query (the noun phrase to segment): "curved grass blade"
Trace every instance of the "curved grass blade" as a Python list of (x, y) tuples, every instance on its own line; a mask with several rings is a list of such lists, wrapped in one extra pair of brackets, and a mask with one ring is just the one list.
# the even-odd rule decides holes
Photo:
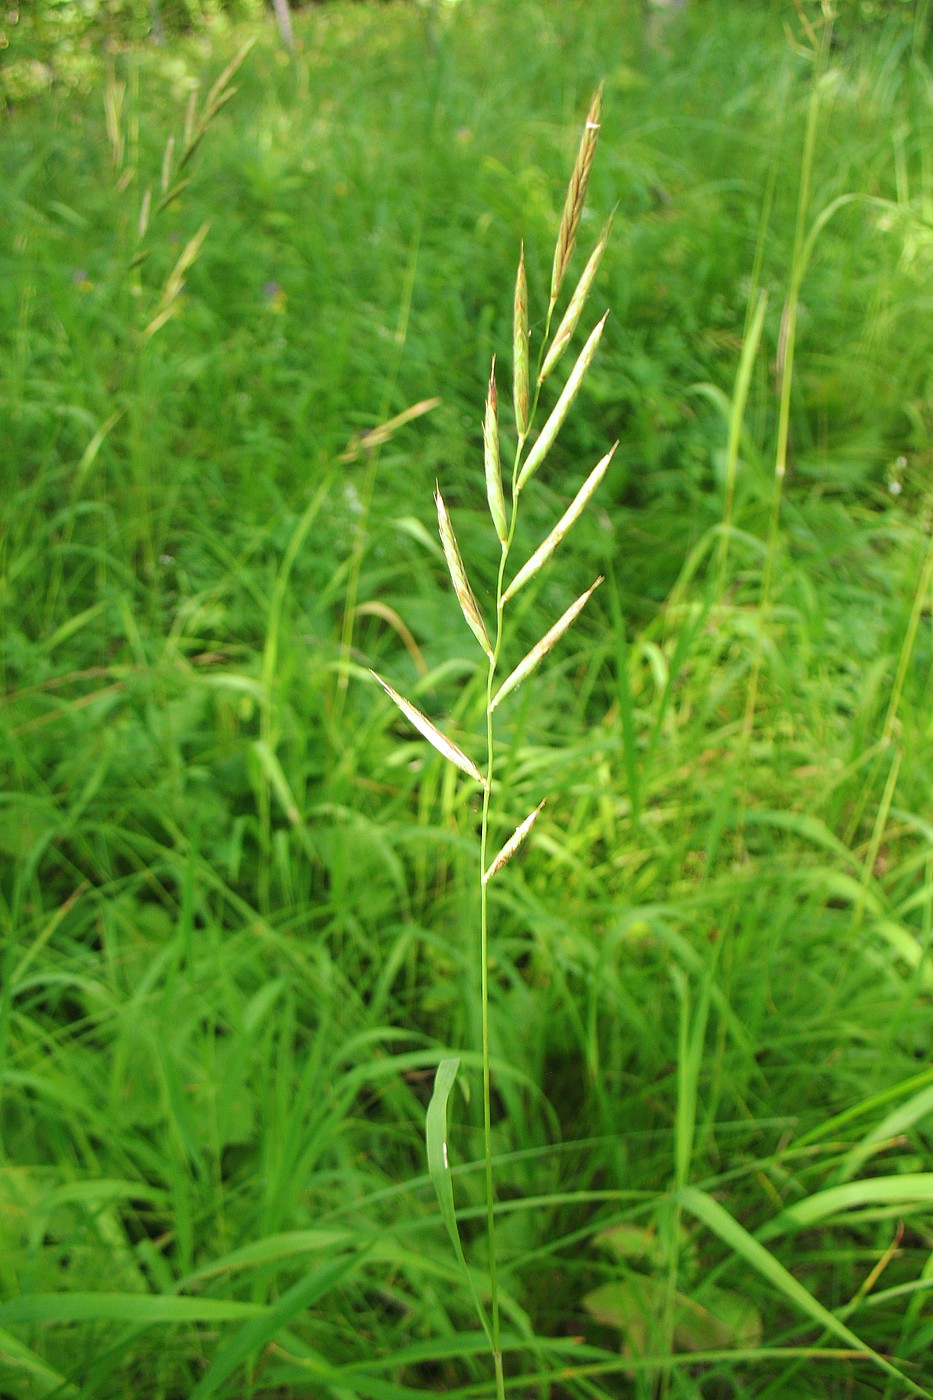
[(770, 1239), (790, 1231), (807, 1227), (836, 1214), (865, 1206), (888, 1205), (904, 1206), (914, 1204), (927, 1208), (933, 1203), (933, 1172), (859, 1179), (817, 1192), (784, 1210), (759, 1232), (758, 1239)]
[(492, 647), (474, 595), (468, 580), (451, 521), (440, 490), (436, 487), (435, 498), (438, 518), (439, 532), (449, 573), (466, 622), (489, 659), (493, 659)]
[(458, 1228), (449, 1163), (447, 1143), (447, 1105), (460, 1065), (460, 1058), (446, 1058), (439, 1063), (432, 1096), (427, 1110), (425, 1124), (426, 1148), (428, 1169), (437, 1197), (442, 1219), (449, 1235), (455, 1255), (462, 1270), (488, 1342), (491, 1346), (491, 1336), (485, 1313), (478, 1296), (464, 1254)]
[(592, 594), (602, 581), (600, 576), (593, 585), (570, 606), (558, 621), (532, 649), (504, 681), (490, 703), (490, 712), (496, 709), (501, 700), (525, 680), (537, 666), (546, 654), (569, 628)]
[(470, 758), (456, 745), (444, 736), (423, 713), (397, 692), (372, 669), (371, 674), (397, 706), (408, 720), (439, 753), (484, 787), (485, 780)]
[(581, 514), (600, 483), (618, 446), (618, 440), (592, 471), (567, 510), (543, 542), (519, 571), (503, 595), (503, 605), (541, 568), (563, 539)]
[(910, 1380), (905, 1374), (863, 1341), (810, 1293), (759, 1241), (750, 1234), (712, 1197), (695, 1187), (687, 1186), (674, 1193), (676, 1201), (709, 1228), (736, 1254), (752, 1267), (768, 1282), (814, 1322), (862, 1353), (881, 1369), (904, 1385), (907, 1393), (933, 1400), (931, 1393)]
[(608, 316), (608, 310), (589, 336), (552, 411), (521, 468), (517, 482), (517, 489), (521, 489), (538, 469), (550, 450), (575, 398), (587, 370), (594, 356)]
[(847, 1180), (859, 1170), (866, 1159), (883, 1144), (897, 1138), (916, 1123), (933, 1113), (933, 1085), (928, 1087), (898, 1106), (870, 1131), (846, 1154), (841, 1170), (842, 1180)]

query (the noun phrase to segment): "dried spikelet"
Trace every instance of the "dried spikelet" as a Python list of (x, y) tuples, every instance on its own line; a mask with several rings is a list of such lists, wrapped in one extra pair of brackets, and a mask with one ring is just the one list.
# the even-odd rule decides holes
[(491, 661), (493, 657), (491, 644), (474, 595), (469, 584), (450, 518), (440, 491), (436, 489), (435, 496), (440, 536), (451, 579), (466, 622)]
[(507, 542), (508, 532), (505, 503), (502, 484), (498, 430), (497, 393), (495, 381), (495, 357), (493, 357), (483, 427), (485, 472), (487, 496), (490, 512), (500, 544), (504, 546)]
[(589, 475), (565, 513), (546, 538), (516, 575), (503, 596), (504, 605), (545, 563), (577, 520), (600, 483), (618, 446), (617, 441)]
[(524, 256), (524, 248), (522, 244), (515, 288), (513, 323), (513, 364), (514, 386), (513, 392), (516, 427), (520, 439), (524, 439), (528, 429), (529, 397), (529, 348), (528, 295)]
[(485, 787), (485, 780), (470, 758), (456, 745), (444, 736), (424, 714), (397, 692), (373, 670), (372, 675), (406, 718), (439, 753), (480, 784)]
[(568, 188), (555, 251), (550, 296), (551, 307), (555, 304), (571, 257), (583, 209), (599, 131), (602, 96), (602, 84), (593, 96)]
[(516, 829), (508, 841), (504, 844), (483, 876), (483, 883), (487, 883), (512, 857), (519, 849), (530, 832), (538, 816), (545, 805), (543, 800)]
[(547, 377), (560, 359), (576, 328), (608, 241), (614, 217), (610, 216), (580, 278), (546, 355), (538, 377), (539, 384)]
[(490, 711), (494, 710), (502, 700), (527, 678), (540, 662), (572, 624), (592, 594), (603, 580), (600, 576), (589, 589), (574, 602), (554, 625), (523, 659), (505, 680), (493, 698), (490, 707)]
[(517, 489), (521, 489), (542, 463), (551, 447), (578, 391), (584, 376), (594, 356), (608, 316), (608, 310), (591, 333), (576, 362), (556, 404), (521, 468), (517, 482)]

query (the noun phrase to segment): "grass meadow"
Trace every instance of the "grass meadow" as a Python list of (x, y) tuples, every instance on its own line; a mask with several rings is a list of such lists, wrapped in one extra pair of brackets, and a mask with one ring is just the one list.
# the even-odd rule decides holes
[(448, 1109), (451, 1177), (469, 1280), (486, 1303), (477, 789), (409, 728), (369, 672), (376, 669), (469, 752), (482, 753), (486, 676), (447, 579), (431, 498), (440, 481), (481, 609), (495, 597), (498, 552), (483, 489), (483, 403), (496, 353), (506, 459), (515, 267), (524, 243), (534, 356), (564, 195), (590, 93), (604, 82), (602, 129), (570, 285), (613, 208), (614, 227), (577, 340), (609, 308), (603, 341), (556, 446), (524, 496), (515, 558), (528, 556), (610, 444), (621, 441), (588, 513), (514, 605), (511, 666), (599, 574), (605, 579), (570, 634), (498, 715), (497, 844), (546, 796), (525, 848), (490, 886), (488, 982), (499, 1299), (505, 1392), (519, 1400), (893, 1400), (933, 1394), (933, 761), (931, 605), (933, 570), (933, 84), (923, 24), (838, 22), (831, 48), (811, 8), (707, 0), (652, 38), (634, 5), (467, 0), (458, 7), (339, 3), (297, 14), (294, 62), (274, 32), (223, 27), (165, 48), (89, 53), (42, 94), (7, 95), (0, 190), (0, 512), (0, 1395), (5, 1400), (404, 1400), (426, 1392), (477, 1400), (496, 1395), (490, 1351), (443, 1223), (425, 1157), (425, 1115), (440, 1060), (463, 1059)]

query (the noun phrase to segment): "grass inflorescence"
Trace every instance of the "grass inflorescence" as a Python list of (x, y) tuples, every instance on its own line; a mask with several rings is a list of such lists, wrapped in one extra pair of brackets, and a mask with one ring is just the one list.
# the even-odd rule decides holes
[[(818, 6), (698, 4), (652, 41), (614, 5), (465, 4), (458, 7), (330, 6), (297, 15), (293, 60), (269, 28), (137, 51), (85, 54), (79, 87), (16, 99), (6, 118), (0, 294), (3, 316), (0, 762), (0, 1394), (19, 1397), (404, 1396), (764, 1397), (930, 1393), (930, 1243), (931, 636), (929, 74), (922, 19), (864, 31), (841, 14), (831, 43)], [(602, 82), (598, 157), (572, 135)]]

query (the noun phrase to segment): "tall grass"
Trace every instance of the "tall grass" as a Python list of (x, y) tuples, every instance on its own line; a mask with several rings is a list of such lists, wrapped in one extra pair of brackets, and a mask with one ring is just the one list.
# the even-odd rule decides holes
[[(101, 60), (93, 83), (8, 116), (3, 199), (2, 812), (0, 819), (0, 1391), (22, 1396), (495, 1395), (487, 1348), (424, 1163), (424, 1125), (439, 1064), (461, 1056), (460, 1087), (482, 1083), (485, 1012), (502, 1384), (506, 1394), (579, 1397), (852, 1395), (929, 1393), (930, 1075), (930, 643), (928, 69), (908, 30), (838, 28), (816, 69), (803, 31), (777, 7), (699, 6), (653, 50), (615, 6), (524, 3), (425, 14), (410, 7), (333, 7), (301, 17), (294, 65), (262, 34), (158, 217), (156, 195), (184, 148), (190, 91), (197, 112), (248, 34)], [(549, 566), (508, 601), (516, 662), (599, 574), (606, 580), (534, 677), (498, 708), (490, 854), (551, 793), (521, 854), (488, 882), (487, 999), (478, 982), (477, 790), (416, 736), (369, 679), (373, 668), (468, 753), (483, 752), (488, 670), (470, 649), (427, 498), (438, 480), (479, 610), (496, 615), (501, 553), (480, 483), (489, 361), (515, 334), (507, 282), (523, 239), (532, 362), (539, 351), (575, 125), (604, 78), (604, 132), (589, 188), (592, 210), (618, 209), (599, 273), (599, 299), (613, 311), (562, 433), (521, 499), (511, 557), (529, 558), (609, 443), (621, 439), (596, 495)], [(466, 1268), (482, 1302), (489, 1297), (485, 1096), (450, 1095), (450, 1180)], [(776, 375), (788, 292), (797, 298), (793, 379)], [(779, 511), (773, 494), (779, 432), (787, 434)], [(598, 241), (602, 214), (581, 219), (581, 248)], [(500, 414), (505, 463), (520, 436)], [(173, 288), (172, 317), (144, 335)]]

